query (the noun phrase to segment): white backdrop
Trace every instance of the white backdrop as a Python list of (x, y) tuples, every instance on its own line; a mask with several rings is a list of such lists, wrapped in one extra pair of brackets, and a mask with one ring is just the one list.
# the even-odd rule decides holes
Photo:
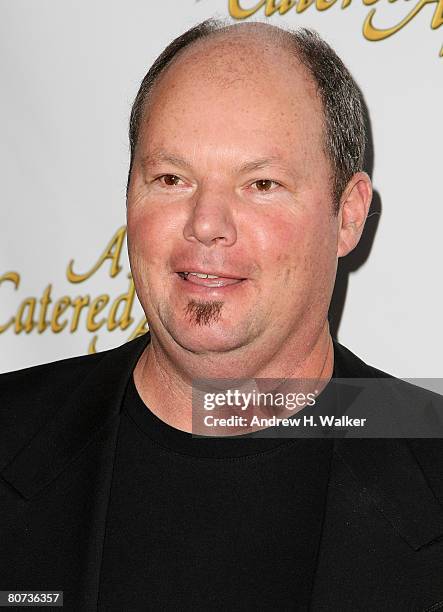
[[(118, 258), (119, 240), (113, 245), (114, 262), (108, 259), (86, 281), (70, 283), (65, 272), (71, 259), (76, 274), (90, 271), (117, 230), (125, 224), (125, 187), (128, 164), (127, 126), (131, 103), (148, 66), (171, 39), (205, 18), (216, 16), (231, 20), (228, 0), (0, 0), (0, 173), (0, 327), (0, 372), (86, 353), (94, 337), (97, 351), (119, 345), (131, 337), (143, 317), (139, 305), (135, 302), (127, 329), (106, 330), (106, 323), (93, 332), (87, 329), (88, 306), (99, 295), (108, 295), (95, 305), (104, 309), (90, 319), (89, 328), (108, 318), (114, 301), (128, 290), (128, 265), (125, 250)], [(299, 14), (293, 9), (266, 18), (263, 6), (250, 18), (293, 27), (314, 27), (336, 50), (353, 73), (364, 94), (370, 114), (374, 147), (373, 179), (382, 207), (381, 217), (368, 220), (369, 235), (377, 228), (368, 259), (350, 274), (344, 310), (338, 336), (340, 341), (369, 362), (400, 377), (441, 377), (443, 338), (442, 240), (440, 233), (443, 226), (441, 132), (442, 86), (441, 30), (430, 26), (439, 26), (436, 11), (442, 12), (441, 1), (427, 3), (404, 27), (383, 41), (367, 41), (361, 30), (368, 13), (375, 8), (374, 24), (381, 28), (393, 27), (418, 6), (417, 0), (390, 2), (379, 0), (372, 7), (355, 0), (342, 10), (340, 3), (320, 12), (314, 4)], [(114, 318), (125, 320), (123, 309), (129, 302), (123, 298)], [(256, 0), (242, 0), (243, 9), (260, 5)], [(122, 268), (111, 278), (111, 263)], [(73, 300), (78, 309), (75, 323)]]

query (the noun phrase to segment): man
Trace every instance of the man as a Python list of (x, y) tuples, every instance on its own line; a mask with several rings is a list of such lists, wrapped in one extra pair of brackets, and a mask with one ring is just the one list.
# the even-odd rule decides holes
[(295, 379), (328, 380), (332, 377), (374, 379), (386, 377), (330, 338), (327, 316), (339, 257), (348, 254), (359, 242), (371, 200), (371, 180), (362, 170), (364, 135), (361, 97), (348, 71), (330, 48), (311, 32), (288, 33), (262, 23), (227, 27), (206, 21), (172, 43), (159, 57), (143, 81), (133, 107), (130, 126), (131, 160), (127, 200), (129, 253), (136, 289), (150, 324), (151, 334), (112, 351), (2, 376), (1, 512), (3, 533), (0, 589), (63, 590), (67, 610), (435, 610), (443, 606), (443, 583), (441, 577), (443, 522), (442, 451), (440, 441), (228, 438), (198, 439), (192, 437), (192, 381), (199, 378)]

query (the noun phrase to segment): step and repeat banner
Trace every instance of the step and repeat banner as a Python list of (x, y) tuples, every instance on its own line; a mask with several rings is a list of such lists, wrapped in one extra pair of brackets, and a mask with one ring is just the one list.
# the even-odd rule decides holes
[(127, 131), (130, 108), (141, 80), (154, 59), (173, 38), (204, 19), (215, 16), (232, 23), (260, 21), (292, 28), (313, 27), (331, 44), (350, 69), (363, 92), (368, 112), (369, 148), (366, 163), (376, 191), (362, 243), (341, 267), (330, 322), (340, 341), (369, 362), (400, 377), (440, 377), (442, 372), (443, 255), (442, 140), (443, 0), (31, 0), (0, 0), (0, 72), (1, 76), (0, 117), (0, 373), (117, 346), (147, 331), (146, 322), (135, 294), (126, 252), (125, 193), (129, 155)]

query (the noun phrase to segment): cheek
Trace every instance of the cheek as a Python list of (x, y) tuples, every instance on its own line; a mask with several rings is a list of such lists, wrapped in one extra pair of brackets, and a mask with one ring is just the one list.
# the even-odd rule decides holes
[(311, 209), (289, 214), (286, 212), (280, 216), (275, 214), (269, 215), (256, 224), (255, 241), (256, 251), (259, 255), (265, 272), (269, 271), (272, 275), (274, 282), (290, 285), (293, 280), (295, 286), (299, 287), (304, 277), (307, 285), (311, 284), (315, 278), (327, 278), (335, 265), (336, 243), (336, 229), (328, 209), (325, 213), (325, 206), (320, 204)]
[(165, 214), (160, 210), (153, 210), (151, 206), (138, 206), (132, 208), (128, 207), (127, 222), (128, 249), (132, 272), (138, 296), (144, 308), (148, 318), (153, 320), (156, 315), (156, 304), (167, 299), (165, 291), (168, 268), (167, 263), (172, 237), (176, 235), (176, 229), (174, 230), (165, 218)]
[(263, 262), (264, 270), (273, 268), (273, 273), (280, 268), (293, 267), (300, 258), (301, 253), (304, 251), (303, 243), (306, 243), (306, 234), (303, 229), (303, 224), (302, 219), (288, 213), (280, 214), (273, 214), (266, 215), (253, 221), (250, 225), (254, 230), (254, 250)]
[(163, 258), (168, 251), (168, 245), (177, 233), (176, 223), (173, 219), (169, 219), (165, 212), (157, 208), (145, 206), (137, 206), (132, 209), (128, 208), (127, 222), (128, 242), (129, 251), (132, 259), (139, 258), (143, 260), (145, 267), (149, 267)]
[(303, 259), (301, 265), (300, 275), (303, 279), (303, 283), (309, 302), (323, 304), (325, 300), (329, 303), (331, 293), (335, 277), (337, 261), (336, 253), (337, 247), (337, 238), (336, 225), (332, 216), (327, 216), (321, 222), (313, 223), (311, 232), (307, 234), (303, 247)]
[(253, 234), (251, 244), (255, 253), (263, 260), (268, 262), (275, 261), (282, 261), (286, 260), (291, 251), (290, 245), (294, 243), (297, 239), (299, 231), (294, 217), (287, 214), (281, 214), (274, 212), (257, 215), (247, 220), (248, 234)]

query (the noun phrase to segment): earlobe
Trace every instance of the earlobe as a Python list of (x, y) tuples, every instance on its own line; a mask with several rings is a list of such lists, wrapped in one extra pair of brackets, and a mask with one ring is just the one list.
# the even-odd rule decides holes
[(337, 256), (342, 257), (346, 255), (356, 247), (362, 234), (372, 198), (372, 185), (369, 176), (364, 172), (360, 172), (353, 175), (346, 187), (343, 193), (340, 204), (338, 241), (337, 250)]

